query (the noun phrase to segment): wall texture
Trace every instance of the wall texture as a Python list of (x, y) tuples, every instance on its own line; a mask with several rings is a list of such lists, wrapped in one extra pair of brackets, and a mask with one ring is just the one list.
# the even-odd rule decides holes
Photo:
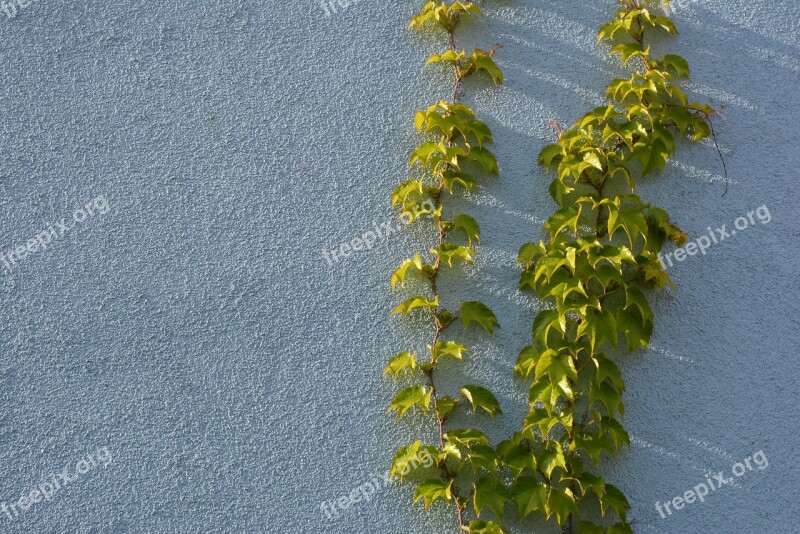
[[(396, 302), (387, 284), (394, 265), (424, 245), (427, 236), (405, 229), (331, 266), (323, 253), (391, 219), (388, 194), (406, 175), (406, 158), (414, 143), (412, 112), (444, 96), (449, 73), (421, 67), (434, 43), (404, 30), (418, 2), (364, 0), (328, 16), (316, 2), (60, 2), (41, 0), (0, 21), (0, 253), (7, 253), (65, 218), (70, 230), (0, 272), (0, 502), (17, 506), (0, 514), (0, 531), (11, 533), (192, 533), (207, 532), (366, 533), (453, 532), (452, 513), (439, 507), (427, 515), (411, 505), (411, 489), (393, 484), (330, 519), (319, 508), (386, 471), (393, 450), (431, 428), (420, 418), (398, 424), (384, 411), (395, 389), (380, 376), (385, 360), (421, 331), (387, 317)], [(694, 70), (689, 95), (723, 108), (727, 120), (714, 123), (729, 173), (728, 194), (714, 144), (684, 145), (666, 172), (641, 185), (641, 196), (665, 208), (692, 237), (767, 205), (771, 219), (671, 268), (678, 293), (652, 296), (657, 322), (651, 351), (622, 357), (632, 448), (603, 469), (631, 497), (636, 532), (797, 532), (799, 378), (796, 357), (799, 338), (797, 189), (800, 56), (800, 8), (795, 0), (697, 0), (673, 16), (683, 35), (659, 48), (686, 56)], [(595, 41), (595, 31), (616, 8), (612, 0), (495, 0), (485, 3), (486, 20), (463, 27), (464, 46), (504, 44), (497, 57), (508, 82), (499, 90), (474, 82), (465, 87), (466, 98), (494, 129), (502, 175), (465, 203), (482, 226), (483, 238), (469, 287), (449, 287), (450, 295), (487, 301), (503, 325), (492, 339), (466, 336), (473, 349), (466, 369), (473, 380), (497, 390), (505, 412), (490, 432), (496, 439), (518, 428), (525, 411), (525, 388), (510, 379), (518, 350), (527, 343), (538, 302), (516, 291), (518, 245), (537, 238), (553, 206), (545, 190), (549, 179), (534, 163), (539, 149), (553, 139), (550, 117), (565, 125), (602, 100), (603, 88), (622, 71)], [(663, 519), (653, 505), (668, 500), (762, 449), (770, 465)], [(18, 500), (68, 467), (74, 481), (24, 510)], [(514, 532), (548, 532), (532, 522)]]

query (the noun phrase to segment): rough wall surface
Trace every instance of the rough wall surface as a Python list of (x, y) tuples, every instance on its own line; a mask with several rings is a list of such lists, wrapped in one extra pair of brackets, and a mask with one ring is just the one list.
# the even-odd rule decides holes
[[(208, 532), (366, 533), (453, 532), (453, 513), (441, 507), (426, 515), (412, 505), (410, 488), (382, 483), (376, 494), (329, 519), (319, 508), (385, 472), (393, 450), (432, 427), (420, 417), (398, 424), (384, 412), (395, 388), (379, 377), (386, 359), (423, 331), (387, 317), (396, 301), (387, 284), (394, 265), (426, 244), (427, 235), (406, 229), (331, 265), (322, 254), (391, 219), (387, 200), (392, 187), (406, 177), (406, 158), (413, 145), (412, 112), (445, 96), (449, 73), (421, 65), (435, 44), (404, 29), (418, 2), (363, 0), (328, 16), (316, 2), (60, 2), (40, 0), (9, 18), (0, 11), (0, 254), (54, 228), (59, 236), (0, 273), (0, 502), (17, 508), (0, 512), (0, 533), (185, 533)], [(682, 36), (659, 47), (685, 55), (694, 71), (688, 94), (723, 108), (728, 121), (715, 124), (729, 173), (728, 194), (714, 144), (684, 145), (666, 172), (641, 184), (641, 196), (666, 209), (693, 238), (767, 205), (771, 217), (670, 268), (679, 292), (652, 296), (657, 325), (651, 350), (622, 358), (632, 448), (603, 469), (631, 498), (635, 532), (797, 532), (799, 382), (796, 361), (799, 319), (797, 195), (800, 55), (800, 8), (795, 0), (697, 0), (674, 14)], [(501, 176), (464, 202), (482, 226), (483, 238), (468, 287), (444, 288), (463, 300), (482, 299), (495, 310), (503, 326), (489, 341), (469, 333), (471, 380), (493, 387), (506, 411), (489, 433), (497, 439), (517, 429), (525, 411), (525, 388), (510, 379), (518, 350), (527, 343), (538, 302), (517, 291), (516, 251), (522, 243), (539, 237), (543, 219), (553, 211), (545, 174), (534, 163), (539, 149), (553, 139), (549, 118), (568, 124), (601, 101), (604, 87), (622, 71), (595, 41), (595, 31), (616, 8), (611, 0), (499, 0), (485, 3), (486, 18), (459, 34), (464, 46), (505, 45), (497, 57), (508, 83), (498, 90), (474, 81), (465, 86), (465, 98), (494, 129)], [(663, 519), (653, 503), (667, 501), (760, 450), (770, 463)], [(18, 500), (68, 467), (73, 480), (24, 509)], [(550, 532), (534, 521), (513, 532)], [(64, 217), (69, 227), (62, 236), (57, 224)]]

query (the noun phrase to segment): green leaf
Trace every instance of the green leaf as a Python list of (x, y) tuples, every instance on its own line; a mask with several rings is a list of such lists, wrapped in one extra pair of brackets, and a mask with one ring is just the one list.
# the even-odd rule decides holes
[(462, 77), (477, 71), (482, 70), (489, 74), (496, 86), (503, 83), (504, 77), (502, 72), (491, 57), (492, 53), (479, 49), (475, 49), (471, 55), (464, 61), (464, 69), (462, 69)]
[(439, 499), (449, 501), (453, 499), (452, 491), (453, 479), (448, 482), (435, 479), (431, 479), (423, 482), (416, 489), (414, 500), (415, 503), (420, 500), (424, 500), (424, 507), (426, 510)]
[(605, 492), (605, 483), (602, 478), (587, 471), (576, 474), (574, 478), (578, 485), (581, 493), (586, 494), (591, 490), (598, 498), (602, 498)]
[(631, 244), (631, 248), (635, 247), (639, 237), (642, 237), (646, 242), (646, 237), (648, 233), (647, 223), (641, 209), (636, 207), (628, 207), (618, 210), (612, 209), (609, 214), (608, 225), (608, 235), (613, 236), (617, 229), (623, 228), (628, 237)]
[(459, 400), (445, 395), (439, 398), (436, 403), (436, 412), (440, 419), (444, 420), (448, 417), (455, 407), (459, 402)]
[(626, 309), (629, 308), (635, 307), (639, 309), (643, 318), (649, 318), (653, 315), (648, 300), (642, 291), (634, 286), (628, 286), (626, 293)]
[(443, 329), (448, 327), (456, 318), (452, 313), (447, 310), (443, 309), (436, 314), (436, 316), (440, 325)]
[(443, 2), (438, 4), (432, 1), (425, 3), (423, 9), (411, 19), (408, 28), (422, 27), (429, 24), (436, 24), (442, 29), (449, 32), (453, 30), (460, 16), (464, 16), (474, 14), (481, 14), (479, 9), (471, 2), (455, 2), (449, 6)]
[(630, 157), (640, 159), (643, 166), (642, 174), (646, 175), (663, 170), (671, 153), (664, 141), (660, 139), (654, 139), (651, 143), (640, 142), (636, 144)]
[(444, 263), (451, 267), (453, 266), (453, 261), (458, 260), (470, 263), (474, 263), (471, 254), (474, 251), (469, 247), (458, 245), (451, 243), (443, 243), (434, 248), (430, 249), (430, 252), (439, 258)]
[(415, 114), (415, 118), (414, 125), (416, 130), (420, 130), (427, 121), (427, 112), (417, 111)]
[(678, 33), (677, 29), (675, 25), (669, 18), (665, 17), (653, 17), (652, 20), (653, 25), (662, 29), (672, 36)]
[(499, 525), (490, 521), (478, 520), (470, 521), (469, 527), (462, 527), (467, 534), (503, 534), (507, 531)]
[(419, 253), (412, 259), (407, 259), (392, 273), (391, 282), (392, 291), (394, 292), (398, 284), (404, 287), (405, 278), (409, 269), (415, 270), (419, 273), (423, 272), (423, 263)]
[(474, 472), (477, 473), (479, 469), (483, 469), (493, 474), (497, 474), (497, 467), (498, 459), (495, 451), (491, 446), (480, 444), (473, 444), (468, 451), (467, 458)]
[(531, 270), (527, 269), (521, 272), (520, 275), (519, 290), (529, 290), (534, 292), (538, 292), (538, 286), (536, 280), (535, 272)]
[(570, 515), (578, 515), (578, 510), (573, 493), (569, 488), (560, 489), (556, 487), (551, 486), (548, 496), (547, 508), (548, 516), (555, 514), (558, 522), (561, 526), (565, 524)]
[(678, 106), (672, 106), (663, 111), (662, 115), (664, 122), (671, 121), (675, 123), (675, 125), (681, 134), (686, 134), (689, 127), (695, 123), (695, 117), (686, 108)]
[(444, 61), (449, 62), (455, 63), (461, 59), (465, 56), (465, 51), (457, 52), (453, 50), (449, 50), (441, 54), (433, 54), (427, 59), (426, 64), (436, 63)]
[(633, 529), (629, 524), (625, 523), (617, 523), (609, 527), (607, 534), (633, 534)]
[(408, 475), (412, 468), (418, 461), (418, 455), (422, 441), (418, 440), (397, 450), (393, 459), (390, 471), (390, 477), (396, 477), (402, 480), (404, 476)]
[(602, 515), (605, 516), (608, 510), (612, 509), (622, 521), (626, 521), (626, 514), (630, 506), (624, 494), (615, 486), (606, 483), (604, 496), (600, 498), (601, 510)]
[(546, 515), (547, 504), (546, 485), (534, 478), (525, 476), (518, 478), (515, 483), (512, 490), (513, 500), (516, 504), (518, 508), (520, 518), (523, 519), (532, 513), (539, 512)]
[(529, 402), (534, 405), (538, 400), (545, 404), (546, 408), (551, 409), (557, 404), (559, 398), (563, 398), (567, 400), (572, 400), (575, 395), (569, 381), (565, 376), (560, 382), (553, 381), (549, 375), (538, 380), (529, 388)]
[(581, 302), (587, 305), (594, 303), (596, 308), (600, 308), (599, 301), (595, 302), (595, 299), (589, 297), (580, 278), (560, 270), (552, 280), (547, 280), (547, 283), (542, 285), (541, 292), (543, 296), (551, 296), (555, 298), (557, 306), (561, 311), (559, 318), (561, 328), (565, 330), (566, 326), (565, 304), (570, 294), (575, 293), (584, 296), (583, 300), (579, 298), (574, 302)]
[(694, 125), (695, 134), (691, 137), (694, 142), (698, 142), (711, 136), (711, 127), (707, 123), (702, 120), (697, 120)]
[(417, 200), (422, 200), (424, 195), (424, 186), (422, 180), (410, 179), (398, 185), (394, 190), (391, 200), (393, 206), (397, 205), (402, 206), (406, 204), (409, 196), (413, 197)]
[(536, 459), (528, 446), (523, 446), (520, 442), (521, 434), (517, 433), (513, 439), (505, 440), (498, 444), (497, 449), (498, 454), (501, 458), (502, 464), (510, 469), (513, 477), (518, 478), (524, 471), (529, 470), (530, 474), (534, 474), (536, 469)]
[(556, 382), (560, 382), (566, 378), (573, 382), (577, 382), (577, 371), (571, 354), (567, 353), (559, 353), (551, 349), (542, 352), (538, 359), (535, 370), (535, 378), (537, 379), (546, 374), (550, 376), (551, 381)]
[(605, 534), (603, 527), (594, 524), (588, 521), (581, 521), (577, 526), (576, 534)]
[(625, 43), (615, 46), (611, 51), (611, 55), (620, 54), (623, 64), (626, 64), (633, 56), (646, 56), (649, 52), (649, 46), (647, 51), (644, 50), (641, 44), (637, 43)]
[(575, 436), (569, 449), (573, 450), (582, 449), (587, 453), (596, 467), (603, 451), (606, 451), (609, 455), (613, 455), (616, 449), (612, 441), (595, 433), (585, 431), (581, 434)]
[(617, 347), (618, 333), (616, 329), (616, 321), (614, 316), (611, 312), (605, 311), (603, 312), (593, 312), (586, 315), (576, 331), (579, 338), (585, 334), (587, 335), (589, 340), (592, 351), (599, 347), (605, 342), (610, 343), (612, 347)]
[(401, 352), (391, 358), (383, 373), (383, 375), (391, 374), (393, 379), (396, 379), (399, 373), (406, 369), (410, 371), (415, 370), (417, 366), (416, 353), (406, 352)]
[(453, 443), (469, 447), (471, 443), (477, 443), (489, 445), (489, 440), (487, 436), (478, 430), (469, 428), (467, 429), (459, 429), (451, 430), (444, 435), (444, 440)]
[(603, 166), (597, 154), (593, 152), (588, 152), (584, 154), (583, 161), (587, 163), (592, 167), (598, 170), (603, 171)]
[(484, 304), (478, 301), (469, 301), (461, 304), (460, 308), (461, 312), (461, 317), (465, 328), (469, 327), (471, 323), (475, 322), (485, 329), (489, 334), (493, 333), (495, 327), (499, 327), (499, 322), (493, 312)]
[(597, 369), (596, 377), (598, 382), (601, 382), (608, 378), (613, 386), (619, 390), (624, 390), (624, 382), (618, 367), (613, 361), (605, 357), (601, 352), (591, 357)]
[(465, 139), (467, 135), (467, 124), (466, 120), (462, 115), (455, 113), (448, 113), (446, 109), (442, 105), (438, 104), (428, 108), (427, 112), (417, 112), (415, 119), (415, 124), (418, 130), (423, 130), (426, 134), (438, 129), (441, 134), (449, 140), (454, 139), (456, 132), (460, 133)]
[(528, 378), (533, 373), (541, 351), (533, 345), (528, 345), (521, 350), (518, 356), (514, 371), (518, 375), (523, 378)]
[(518, 265), (528, 268), (536, 262), (538, 258), (546, 254), (547, 252), (544, 243), (531, 243), (523, 244), (518, 253)]
[(532, 329), (534, 339), (539, 340), (543, 345), (547, 345), (548, 336), (551, 329), (554, 328), (558, 332), (562, 333), (565, 331), (560, 327), (559, 314), (558, 310), (543, 310), (538, 313), (533, 322)]
[(541, 151), (538, 158), (539, 163), (549, 169), (554, 162), (560, 162), (566, 154), (565, 150), (561, 144), (556, 143), (545, 146)]
[(432, 390), (423, 386), (414, 386), (404, 389), (398, 392), (390, 403), (389, 412), (396, 410), (398, 419), (407, 411), (415, 406), (419, 406), (424, 412), (428, 411), (431, 400)]
[(597, 417), (601, 414), (597, 414), (595, 417), (599, 419), (599, 430), (602, 435), (609, 436), (618, 450), (623, 443), (630, 447), (631, 443), (629, 435), (620, 422), (612, 417)]
[(499, 173), (499, 168), (495, 156), (487, 149), (479, 147), (472, 147), (466, 155), (466, 159), (477, 163), (487, 175), (495, 175)]
[(439, 456), (440, 460), (446, 460), (450, 458), (458, 460), (461, 460), (462, 457), (461, 450), (456, 444), (450, 442), (446, 442), (441, 450)]
[(557, 468), (560, 468), (566, 471), (566, 466), (564, 454), (560, 444), (557, 442), (547, 441), (546, 446), (537, 456), (537, 464), (540, 471), (549, 479), (551, 478), (553, 470)]
[(485, 143), (489, 143), (490, 144), (494, 142), (491, 130), (484, 122), (476, 119), (471, 119), (466, 121), (467, 122), (465, 130), (469, 133), (464, 136), (464, 140), (468, 145), (473, 145), (472, 139), (474, 138), (478, 146), (482, 148)]
[(434, 219), (435, 219), (441, 216), (442, 204), (434, 205), (432, 201), (429, 199), (422, 202), (413, 201), (404, 205), (398, 217), (403, 220), (404, 224), (409, 225), (416, 221), (422, 217), (427, 215)]
[(475, 14), (476, 15), (482, 15), (482, 13), (478, 7), (476, 6), (474, 2), (466, 2), (454, 1), (448, 8), (448, 14), (454, 15), (458, 15), (462, 14), (469, 15)]
[(573, 233), (576, 233), (581, 211), (580, 207), (572, 205), (559, 210), (549, 218), (545, 225), (550, 234), (551, 240), (555, 240), (558, 235), (566, 228), (571, 229)]
[(503, 518), (505, 505), (510, 499), (508, 489), (496, 479), (492, 478), (483, 478), (474, 484), (474, 506), (476, 514), (479, 518), (483, 509), (487, 507), (492, 511), (501, 523)]
[(426, 308), (431, 311), (435, 311), (438, 306), (438, 296), (432, 300), (427, 297), (421, 296), (414, 296), (404, 301), (393, 310), (391, 314), (393, 316), (401, 312), (405, 317), (413, 310), (421, 308)]
[(432, 360), (435, 364), (441, 357), (448, 356), (463, 361), (463, 355), (469, 350), (462, 344), (455, 341), (439, 341), (431, 349)]
[(535, 430), (539, 430), (539, 436), (543, 439), (547, 439), (552, 428), (558, 424), (557, 418), (553, 416), (550, 410), (536, 407), (538, 403), (537, 401), (531, 409), (526, 418), (523, 424), (523, 430), (536, 438)]
[(619, 329), (625, 336), (627, 343), (628, 350), (633, 351), (640, 348), (646, 348), (649, 342), (653, 329), (653, 321), (649, 318), (643, 318), (637, 307), (632, 307), (618, 312), (616, 321)]
[(470, 175), (452, 168), (450, 168), (442, 175), (443, 183), (448, 192), (452, 194), (454, 186), (458, 185), (470, 192), (478, 188), (478, 183), (476, 179)]
[(451, 144), (447, 144), (441, 139), (438, 145), (438, 151), (439, 155), (434, 154), (428, 162), (430, 170), (436, 173), (440, 173), (449, 165), (460, 169), (460, 159), (468, 155), (467, 148), (457, 145)]
[(412, 28), (416, 26), (421, 26), (430, 21), (434, 19), (436, 11), (436, 3), (432, 1), (427, 1), (421, 11), (412, 18), (407, 28)]
[(501, 413), (501, 408), (496, 398), (492, 392), (485, 388), (475, 385), (465, 385), (459, 390), (464, 397), (470, 402), (474, 411), (480, 408), (485, 411), (494, 419), (498, 413)]
[(526, 418), (523, 427), (525, 431), (532, 431), (537, 428), (541, 436), (547, 438), (553, 428), (560, 424), (562, 425), (565, 431), (570, 432), (573, 425), (573, 416), (570, 407), (563, 407), (559, 413), (546, 409), (533, 407)]
[(460, 214), (453, 222), (453, 230), (463, 229), (468, 238), (469, 245), (472, 246), (473, 241), (480, 242), (480, 231), (479, 226), (475, 219), (465, 214)]
[(603, 25), (599, 31), (598, 36), (598, 41), (605, 39), (609, 40), (613, 42), (615, 39), (615, 34), (620, 31), (627, 33), (626, 30), (627, 29), (623, 20), (615, 19)]
[(418, 161), (422, 166), (426, 166), (432, 154), (439, 150), (439, 145), (434, 142), (425, 142), (415, 148), (410, 157), (409, 162), (409, 166), (411, 166)]
[(617, 411), (624, 416), (624, 406), (621, 399), (621, 392), (615, 388), (608, 379), (598, 383), (596, 379), (590, 380), (589, 391), (589, 399), (590, 403), (599, 402), (605, 406), (608, 411), (609, 415), (613, 416)]

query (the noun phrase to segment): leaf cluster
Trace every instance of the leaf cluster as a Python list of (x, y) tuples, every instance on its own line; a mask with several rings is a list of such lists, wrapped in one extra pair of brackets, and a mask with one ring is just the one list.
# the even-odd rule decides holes
[(520, 288), (534, 292), (545, 305), (532, 324), (532, 342), (519, 353), (514, 372), (528, 384), (529, 411), (519, 432), (495, 445), (477, 428), (448, 428), (454, 412), (465, 409), (495, 417), (502, 412), (496, 396), (482, 385), (466, 384), (447, 395), (437, 390), (433, 376), (444, 370), (442, 362), (461, 363), (471, 351), (462, 343), (442, 336), (460, 318), (464, 328), (477, 326), (490, 335), (499, 324), (493, 312), (482, 302), (463, 302), (451, 311), (444, 308), (436, 283), (440, 270), (472, 262), (481, 233), (477, 222), (465, 213), (444, 216), (443, 198), (476, 190), (481, 180), (499, 172), (490, 148), (494, 140), (488, 127), (469, 107), (457, 101), (459, 83), (465, 77), (482, 71), (496, 84), (504, 79), (493, 58), (494, 51), (456, 49), (453, 33), (462, 17), (481, 14), (473, 2), (427, 2), (408, 26), (441, 30), (450, 35), (450, 49), (430, 56), (426, 63), (451, 67), (456, 79), (452, 98), (415, 113), (415, 126), (423, 138), (408, 160), (416, 175), (396, 187), (391, 202), (402, 214), (427, 214), (440, 238), (428, 250), (402, 262), (391, 276), (392, 291), (409, 290), (411, 294), (392, 311), (396, 315), (425, 314), (433, 323), (435, 335), (423, 357), (412, 351), (399, 352), (389, 361), (383, 374), (408, 385), (397, 393), (388, 408), (400, 418), (412, 412), (434, 417), (439, 431), (439, 444), (410, 443), (396, 451), (391, 475), (416, 484), (415, 499), (427, 508), (441, 502), (457, 507), (461, 533), (503, 534), (510, 506), (519, 521), (533, 515), (575, 526), (577, 534), (631, 534), (627, 514), (630, 506), (622, 491), (595, 472), (600, 460), (631, 444), (623, 424), (625, 383), (613, 356), (619, 349), (636, 350), (648, 346), (655, 319), (647, 297), (648, 291), (674, 285), (657, 257), (667, 240), (682, 246), (687, 237), (664, 210), (640, 199), (635, 185), (646, 176), (662, 172), (681, 137), (697, 142), (710, 136), (710, 107), (689, 101), (677, 83), (691, 74), (686, 60), (676, 55), (653, 56), (651, 39), (678, 34), (674, 23), (658, 11), (656, 0), (618, 0), (621, 7), (597, 35), (622, 62), (636, 67), (629, 77), (612, 80), (606, 93), (609, 103), (587, 113), (539, 154), (539, 163), (555, 173), (549, 192), (559, 207), (545, 224), (545, 240), (523, 245), (519, 252)]
[[(399, 419), (413, 413), (434, 417), (439, 435), (439, 444), (423, 445), (419, 439), (396, 451), (391, 470), (393, 476), (416, 484), (414, 500), (422, 502), (426, 509), (440, 501), (456, 506), (460, 519), (471, 503), (477, 516), (486, 505), (484, 499), (491, 498), (490, 486), (499, 484), (499, 459), (487, 436), (476, 428), (449, 429), (449, 421), (458, 410), (486, 414), (493, 420), (502, 411), (495, 395), (486, 387), (467, 383), (447, 395), (438, 390), (435, 377), (453, 363), (461, 363), (470, 352), (469, 348), (449, 335), (449, 330), (459, 318), (464, 329), (476, 327), (490, 336), (500, 324), (488, 305), (478, 301), (459, 302), (452, 310), (445, 309), (436, 283), (443, 268), (458, 276), (462, 264), (473, 262), (476, 244), (480, 242), (480, 225), (467, 213), (445, 214), (445, 201), (452, 195), (469, 194), (477, 189), (483, 180), (499, 173), (497, 161), (489, 148), (494, 142), (490, 129), (470, 107), (458, 101), (460, 83), (464, 78), (481, 73), (487, 75), (495, 85), (503, 82), (503, 74), (493, 59), (494, 51), (476, 49), (471, 52), (456, 49), (454, 31), (462, 17), (482, 14), (473, 2), (426, 2), (421, 11), (411, 19), (410, 28), (436, 28), (449, 34), (450, 48), (427, 58), (428, 65), (446, 64), (454, 73), (453, 99), (438, 102), (415, 114), (414, 125), (421, 137), (420, 143), (411, 153), (408, 164), (414, 175), (396, 187), (391, 200), (401, 217), (410, 216), (412, 221), (428, 219), (435, 228), (438, 239), (425, 253), (420, 252), (402, 262), (391, 275), (392, 291), (407, 291), (411, 294), (396, 306), (391, 315), (405, 316), (421, 314), (430, 318), (435, 334), (424, 355), (411, 351), (400, 352), (389, 360), (383, 374), (408, 385), (396, 393), (388, 408)], [(462, 532), (483, 533), (501, 532), (498, 524), (479, 520), (458, 525)]]
[[(539, 162), (556, 174), (549, 191), (559, 208), (545, 223), (546, 240), (522, 246), (518, 260), (522, 270), (519, 286), (536, 294), (545, 305), (532, 324), (532, 343), (520, 352), (514, 372), (528, 382), (530, 410), (521, 431), (500, 446), (502, 460), (514, 470), (514, 483), (508, 488), (507, 499), (518, 506), (520, 517), (538, 511), (562, 524), (577, 519), (577, 533), (632, 533), (627, 517), (629, 503), (621, 491), (591, 471), (605, 455), (613, 456), (631, 441), (622, 424), (624, 380), (612, 357), (622, 339), (628, 351), (646, 347), (653, 330), (653, 314), (646, 291), (673, 285), (657, 256), (667, 240), (683, 245), (687, 237), (663, 210), (643, 201), (636, 193), (636, 184), (644, 177), (662, 171), (675, 150), (679, 136), (698, 141), (709, 136), (708, 107), (689, 101), (676, 82), (689, 76), (688, 62), (676, 55), (654, 57), (648, 40), (657, 34), (674, 35), (678, 32), (670, 19), (655, 12), (656, 2), (623, 0), (613, 19), (600, 29), (598, 39), (611, 45), (610, 53), (637, 67), (629, 78), (613, 80), (606, 93), (610, 103), (589, 112), (540, 153)], [(582, 516), (583, 510), (598, 510), (601, 517), (613, 510), (615, 519), (596, 524)]]

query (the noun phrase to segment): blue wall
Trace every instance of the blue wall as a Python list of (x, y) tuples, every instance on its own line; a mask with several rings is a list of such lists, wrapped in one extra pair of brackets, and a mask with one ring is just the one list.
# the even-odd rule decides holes
[[(387, 203), (392, 187), (406, 177), (406, 158), (413, 145), (412, 112), (445, 96), (450, 73), (422, 66), (425, 56), (440, 45), (404, 29), (418, 2), (363, 0), (329, 16), (315, 2), (60, 2), (40, 0), (8, 18), (0, 12), (0, 254), (53, 229), (58, 237), (15, 256), (11, 271), (0, 262), (0, 503), (17, 503), (16, 512), (0, 513), (0, 532), (27, 533), (291, 532), (362, 533), (453, 532), (453, 513), (441, 506), (428, 515), (411, 506), (411, 489), (379, 482), (394, 449), (433, 430), (420, 416), (398, 424), (384, 410), (396, 389), (380, 377), (385, 360), (413, 340), (424, 341), (421, 325), (390, 320), (389, 275), (403, 258), (431, 242), (428, 234), (406, 228), (338, 262), (327, 262), (323, 253), (393, 219)], [(798, 305), (797, 147), (800, 9), (794, 0), (706, 0), (688, 4), (674, 16), (683, 35), (659, 48), (687, 56), (695, 74), (686, 91), (723, 109), (728, 121), (714, 122), (730, 177), (728, 195), (714, 145), (683, 146), (668, 171), (641, 184), (640, 195), (664, 207), (693, 238), (766, 204), (772, 218), (672, 267), (678, 293), (652, 296), (657, 319), (652, 350), (622, 358), (632, 449), (604, 466), (605, 474), (630, 495), (636, 532), (795, 532), (797, 523)], [(553, 139), (550, 116), (565, 125), (602, 100), (603, 88), (622, 71), (595, 41), (595, 30), (613, 13), (615, 2), (500, 0), (485, 3), (486, 19), (463, 27), (463, 46), (505, 45), (497, 57), (508, 83), (497, 90), (478, 80), (465, 84), (465, 98), (493, 128), (502, 173), (476, 196), (455, 201), (479, 220), (484, 236), (466, 288), (444, 280), (444, 292), (454, 299), (483, 299), (495, 310), (503, 326), (491, 340), (470, 332), (463, 337), (473, 350), (464, 369), (470, 380), (497, 390), (505, 412), (496, 425), (481, 419), (496, 440), (517, 428), (525, 412), (525, 388), (510, 379), (517, 352), (527, 341), (538, 302), (516, 291), (515, 251), (524, 242), (539, 237), (543, 219), (553, 211), (545, 174), (534, 163), (539, 149)], [(654, 507), (762, 449), (770, 463), (663, 520)], [(377, 477), (376, 495), (329, 519), (319, 508)], [(76, 479), (23, 510), (18, 500), (67, 467)], [(533, 532), (535, 521), (514, 532)], [(75, 212), (88, 203), (93, 214)]]

